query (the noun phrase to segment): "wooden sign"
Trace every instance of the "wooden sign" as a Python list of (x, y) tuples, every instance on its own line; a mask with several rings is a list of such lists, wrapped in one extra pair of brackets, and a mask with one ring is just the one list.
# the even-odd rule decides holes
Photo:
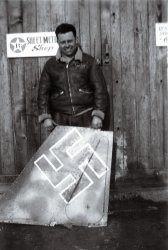
[(57, 224), (68, 224), (84, 226), (107, 226), (109, 193), (111, 167), (113, 132), (105, 132), (88, 128), (60, 126), (57, 126), (40, 148), (24, 169), (22, 173), (14, 183), (11, 188), (0, 200), (0, 222), (16, 223), (55, 226)]
[(7, 47), (7, 57), (10, 58), (32, 57), (55, 56), (58, 48), (58, 46), (56, 36), (54, 32), (38, 32), (34, 33), (24, 33), (8, 34), (6, 35)]

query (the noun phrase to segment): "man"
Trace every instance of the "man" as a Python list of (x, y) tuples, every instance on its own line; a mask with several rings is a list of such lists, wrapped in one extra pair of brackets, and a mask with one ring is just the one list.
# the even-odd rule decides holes
[(55, 57), (50, 58), (45, 65), (41, 77), (39, 85), (38, 99), (39, 117), (39, 122), (42, 123), (47, 130), (52, 131), (55, 125), (66, 125), (73, 126), (90, 127), (96, 129), (100, 129), (102, 128), (107, 106), (107, 88), (101, 71), (94, 58), (83, 52), (77, 42), (75, 27), (71, 24), (63, 23), (57, 27), (55, 31), (59, 48)]

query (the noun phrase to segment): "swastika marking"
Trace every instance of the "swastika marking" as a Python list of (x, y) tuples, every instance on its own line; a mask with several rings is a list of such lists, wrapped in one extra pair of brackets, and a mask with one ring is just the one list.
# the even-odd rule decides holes
[(95, 183), (93, 181), (87, 172), (87, 168), (90, 168), (98, 180), (105, 175), (108, 170), (107, 166), (101, 158), (94, 150), (89, 143), (83, 144), (83, 137), (76, 128), (70, 130), (70, 131), (51, 147), (49, 149), (46, 153), (41, 155), (34, 163), (38, 168), (44, 175), (53, 188), (57, 189), (58, 187), (60, 197), (67, 203), (71, 202), (84, 192), (91, 186)]

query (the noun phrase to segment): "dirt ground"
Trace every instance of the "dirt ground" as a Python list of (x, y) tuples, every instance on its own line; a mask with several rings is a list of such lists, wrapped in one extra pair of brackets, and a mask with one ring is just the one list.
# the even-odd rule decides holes
[(100, 228), (90, 228), (73, 226), (71, 229), (63, 226), (48, 227), (28, 225), (8, 224), (0, 223), (0, 250), (76, 250), (137, 250), (141, 249), (146, 250), (168, 250), (168, 222), (167, 203), (156, 203), (148, 201), (138, 200), (130, 200), (128, 201), (115, 201), (110, 207), (109, 211), (108, 226)]

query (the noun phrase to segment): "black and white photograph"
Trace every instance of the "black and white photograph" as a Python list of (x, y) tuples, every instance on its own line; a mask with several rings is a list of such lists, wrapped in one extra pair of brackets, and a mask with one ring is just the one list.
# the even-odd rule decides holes
[(168, 0), (0, 0), (0, 250), (168, 250), (168, 245)]

